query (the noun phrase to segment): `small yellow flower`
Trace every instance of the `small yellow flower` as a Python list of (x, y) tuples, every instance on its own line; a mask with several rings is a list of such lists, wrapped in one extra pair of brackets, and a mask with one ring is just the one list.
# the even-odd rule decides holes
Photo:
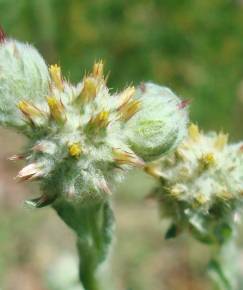
[(99, 113), (94, 117), (93, 116), (89, 122), (89, 126), (90, 125), (93, 127), (104, 128), (108, 126), (109, 122), (109, 112), (107, 111), (102, 111)]
[(198, 193), (195, 198), (196, 202), (200, 205), (203, 205), (208, 202), (208, 198), (203, 194), (202, 193)]
[(119, 108), (123, 108), (121, 107), (128, 103), (130, 99), (134, 96), (135, 92), (135, 90), (134, 86), (130, 87), (127, 87), (120, 95), (120, 104)]
[(189, 136), (192, 140), (196, 142), (200, 137), (200, 132), (198, 126), (192, 123), (189, 127), (188, 130)]
[(181, 186), (181, 185), (176, 184), (170, 188), (169, 190), (170, 196), (171, 194), (174, 198), (178, 199), (184, 191)]
[(104, 64), (102, 60), (101, 60), (97, 62), (96, 62), (93, 67), (93, 75), (94, 77), (103, 78), (103, 76)]
[(203, 154), (199, 160), (202, 165), (206, 168), (208, 168), (214, 165), (215, 165), (216, 161), (215, 157), (213, 153), (205, 153), (207, 154)]
[(156, 178), (158, 178), (162, 177), (162, 173), (160, 169), (157, 164), (148, 164), (144, 166), (144, 171), (148, 174)]
[(54, 97), (50, 96), (48, 96), (47, 99), (48, 107), (49, 105), (51, 115), (54, 120), (61, 123), (65, 122), (66, 118), (64, 112), (64, 107), (62, 103)]
[(215, 148), (219, 150), (223, 150), (228, 141), (228, 136), (229, 135), (220, 133), (216, 138), (214, 145)]
[(141, 107), (141, 102), (138, 100), (131, 100), (125, 104), (121, 107), (119, 109), (121, 115), (121, 119), (124, 119), (122, 120), (127, 121), (139, 111)]
[(78, 102), (88, 102), (92, 100), (96, 97), (98, 86), (97, 82), (94, 78), (88, 77), (84, 79), (83, 84), (83, 88), (80, 94), (77, 99)]
[(43, 115), (42, 114), (42, 113), (37, 107), (26, 101), (20, 101), (18, 104), (18, 108), (20, 109), (22, 113), (30, 119), (32, 119), (34, 117)]
[(79, 157), (81, 155), (82, 151), (81, 145), (78, 143), (73, 143), (68, 146), (69, 155), (73, 157)]
[(64, 88), (61, 74), (61, 69), (58, 65), (54, 64), (56, 65), (51, 65), (49, 69), (49, 70), (51, 77), (51, 78), (55, 85), (58, 89), (63, 91)]
[(138, 157), (135, 153), (131, 152), (124, 151), (120, 149), (116, 148), (113, 148), (113, 152), (114, 160), (118, 165), (130, 165), (138, 167), (142, 167), (145, 165), (143, 160)]

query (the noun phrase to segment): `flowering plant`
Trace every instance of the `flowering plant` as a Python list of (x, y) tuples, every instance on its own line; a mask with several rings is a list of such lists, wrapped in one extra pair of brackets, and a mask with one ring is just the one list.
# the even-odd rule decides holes
[(206, 134), (200, 133), (198, 127), (192, 124), (188, 128), (188, 101), (179, 99), (170, 89), (148, 82), (135, 87), (131, 85), (122, 91), (113, 93), (107, 86), (107, 78), (104, 73), (104, 66), (102, 61), (95, 62), (90, 73), (86, 74), (78, 84), (74, 85), (62, 75), (61, 68), (57, 65), (47, 66), (39, 52), (31, 46), (6, 37), (0, 29), (0, 125), (15, 130), (29, 138), (23, 153), (12, 156), (10, 160), (26, 160), (26, 165), (19, 172), (16, 178), (20, 181), (38, 181), (42, 193), (39, 197), (25, 201), (27, 205), (37, 208), (51, 206), (65, 223), (74, 231), (77, 237), (77, 245), (80, 262), (79, 277), (83, 287), (87, 290), (110, 289), (109, 283), (105, 279), (104, 270), (108, 260), (114, 234), (114, 218), (111, 195), (117, 185), (132, 167), (137, 167), (159, 180), (158, 186), (151, 195), (158, 201), (161, 217), (169, 217), (173, 223), (166, 234), (166, 238), (176, 237), (183, 230), (189, 231), (197, 240), (215, 245), (217, 250), (210, 264), (210, 269), (222, 289), (237, 289), (235, 275), (226, 266), (225, 261), (231, 252), (225, 249), (233, 241), (236, 231), (235, 222), (238, 218), (241, 204), (243, 174), (242, 143), (227, 145), (227, 135), (214, 133)]

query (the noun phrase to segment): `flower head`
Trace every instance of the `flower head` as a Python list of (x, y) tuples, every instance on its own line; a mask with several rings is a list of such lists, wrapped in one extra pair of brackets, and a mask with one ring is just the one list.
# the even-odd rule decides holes
[(114, 184), (120, 180), (131, 167), (145, 168), (145, 161), (154, 159), (175, 148), (186, 134), (187, 116), (186, 104), (173, 94), (169, 89), (149, 83), (141, 86), (136, 90), (132, 85), (121, 92), (112, 94), (107, 85), (102, 61), (95, 62), (91, 73), (85, 75), (80, 83), (73, 85), (64, 78), (61, 68), (57, 65), (52, 65), (48, 68), (39, 53), (32, 47), (13, 40), (6, 39), (0, 43), (0, 124), (16, 128), (27, 136), (30, 141), (22, 157), (28, 163), (17, 176), (20, 181), (29, 181), (36, 180), (40, 183), (44, 198), (36, 199), (29, 203), (40, 207), (48, 204), (58, 198), (67, 198), (73, 200), (89, 201), (93, 199), (106, 199), (111, 192)]
[(160, 202), (162, 213), (172, 218), (173, 222), (180, 227), (186, 227), (193, 230), (192, 232), (198, 237), (206, 237), (212, 240), (216, 239), (215, 230), (224, 223), (231, 225), (238, 205), (242, 204), (243, 182), (243, 156), (241, 148), (243, 144), (227, 144), (227, 135), (213, 133), (207, 134), (201, 133), (196, 125), (192, 124), (189, 128), (189, 137), (179, 146), (175, 152), (161, 159), (158, 165), (160, 169), (157, 174), (161, 181), (161, 186), (157, 188), (156, 195)]

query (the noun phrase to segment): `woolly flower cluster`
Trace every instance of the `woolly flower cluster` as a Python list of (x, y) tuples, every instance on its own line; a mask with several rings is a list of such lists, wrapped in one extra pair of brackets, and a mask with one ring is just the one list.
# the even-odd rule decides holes
[(156, 189), (154, 193), (158, 199), (161, 207), (161, 213), (173, 219), (173, 227), (169, 230), (168, 234), (172, 233), (175, 234), (184, 228), (190, 229), (197, 238), (208, 242), (221, 241), (232, 232), (231, 226), (237, 217), (237, 210), (242, 202), (243, 186), (243, 144), (239, 144), (227, 145), (227, 135), (222, 134), (210, 133), (206, 135), (200, 132), (197, 126), (193, 124), (189, 127), (189, 137), (179, 146), (175, 152), (161, 159), (157, 165), (149, 165), (146, 170), (152, 174), (158, 176), (160, 179), (161, 186)]
[[(96, 62), (93, 67), (92, 72), (84, 76), (80, 83), (73, 85), (62, 76), (61, 67), (52, 64), (48, 69), (43, 59), (34, 48), (16, 41), (3, 38), (0, 42), (0, 123), (5, 126), (13, 127), (28, 137), (30, 141), (24, 153), (13, 156), (12, 160), (25, 159), (28, 164), (19, 173), (17, 177), (20, 181), (29, 181), (36, 180), (41, 182), (42, 196), (28, 202), (33, 206), (40, 207), (50, 204), (60, 197), (72, 200), (80, 200), (85, 201), (105, 199), (111, 194), (113, 184), (117, 183), (132, 166), (144, 168), (146, 160), (154, 160), (176, 146), (185, 137), (187, 122), (187, 112), (186, 103), (182, 101), (169, 90), (150, 83), (141, 85), (137, 90), (131, 86), (119, 93), (111, 94), (106, 84), (107, 79), (104, 75), (102, 61)], [(156, 105), (150, 105), (156, 100)]]

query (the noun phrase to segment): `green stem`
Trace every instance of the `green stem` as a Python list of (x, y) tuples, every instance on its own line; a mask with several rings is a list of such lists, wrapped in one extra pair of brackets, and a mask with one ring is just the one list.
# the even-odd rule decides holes
[(237, 253), (240, 251), (237, 251), (237, 246), (233, 237), (232, 239), (223, 244), (214, 245), (212, 258), (210, 262), (208, 267), (209, 273), (214, 283), (214, 288), (212, 289), (219, 290), (239, 290), (238, 280), (239, 276), (238, 270)]
[(107, 286), (103, 288), (104, 283), (103, 279), (104, 275), (99, 275), (100, 266), (107, 258), (112, 241), (114, 222), (113, 214), (109, 202), (107, 201), (80, 203), (74, 203), (61, 200), (57, 200), (53, 206), (61, 218), (69, 227), (73, 229), (77, 236), (77, 247), (80, 260), (79, 277), (81, 282), (86, 290), (100, 290), (102, 289), (107, 290)]
[(79, 275), (80, 280), (82, 283), (85, 289), (94, 290), (99, 290), (101, 286), (102, 283), (98, 281), (97, 276), (97, 267), (96, 262), (93, 255), (90, 251), (90, 248), (85, 245), (78, 239), (77, 243), (78, 253), (80, 258)]

